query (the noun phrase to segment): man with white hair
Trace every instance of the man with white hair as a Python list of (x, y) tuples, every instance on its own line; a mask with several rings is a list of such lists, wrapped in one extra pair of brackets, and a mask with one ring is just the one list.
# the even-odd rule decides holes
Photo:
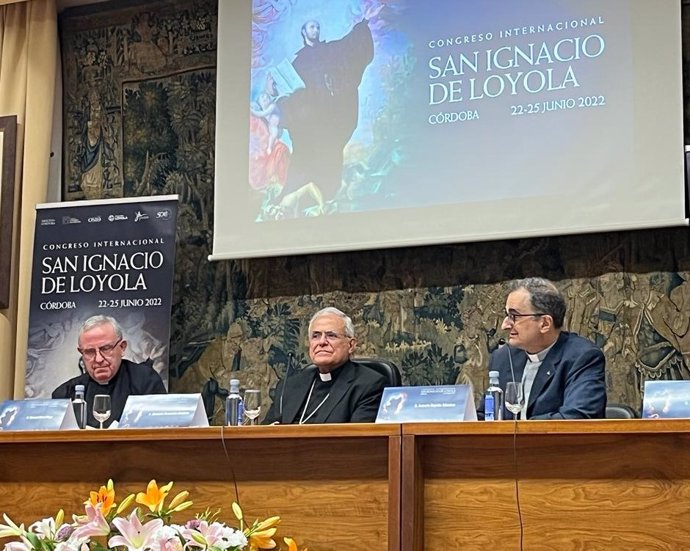
[(114, 421), (119, 420), (129, 395), (165, 394), (166, 390), (162, 380), (156, 371), (147, 363), (139, 364), (123, 358), (128, 343), (119, 324), (113, 317), (102, 315), (95, 315), (86, 320), (80, 328), (77, 349), (81, 355), (86, 372), (63, 383), (52, 392), (52, 399), (65, 398), (74, 399), (76, 385), (83, 385), (85, 389), (85, 399), (87, 403), (87, 424), (94, 427), (100, 426), (92, 411), (94, 395), (107, 394), (111, 396), (111, 416), (103, 425), (107, 427)]
[(309, 326), (309, 355), (314, 365), (284, 378), (276, 388), (273, 402), (263, 424), (277, 423), (290, 424), (343, 423), (350, 422), (373, 422), (376, 417), (386, 380), (382, 375), (371, 369), (351, 360), (356, 344), (352, 320), (338, 308), (329, 307), (321, 310), (312, 317)]

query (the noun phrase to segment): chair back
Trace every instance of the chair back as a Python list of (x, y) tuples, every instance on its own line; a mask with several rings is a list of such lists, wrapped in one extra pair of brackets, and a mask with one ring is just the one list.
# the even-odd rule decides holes
[(402, 386), (402, 380), (400, 371), (396, 365), (390, 360), (379, 358), (353, 358), (352, 360), (357, 363), (364, 365), (369, 368), (374, 370), (383, 375), (387, 380), (386, 386), (397, 387)]
[(629, 406), (624, 404), (614, 403), (607, 403), (605, 415), (607, 419), (634, 419), (639, 417), (637, 413), (633, 408)]

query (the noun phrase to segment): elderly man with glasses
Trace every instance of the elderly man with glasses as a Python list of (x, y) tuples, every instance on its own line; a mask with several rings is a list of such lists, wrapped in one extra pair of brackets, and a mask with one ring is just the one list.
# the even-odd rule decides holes
[[(515, 282), (507, 298), (502, 329), (508, 332), (508, 344), (493, 352), (489, 361), (489, 371), (499, 371), (499, 385), (505, 390), (507, 383), (512, 381), (521, 382), (524, 404), (519, 414), (519, 419), (582, 419), (601, 418), (605, 417), (606, 399), (605, 358), (601, 350), (588, 340), (563, 329), (566, 307), (564, 299), (553, 283), (541, 278), (527, 278)], [(511, 413), (504, 409), (504, 418), (514, 418)], [(483, 412), (483, 403), (478, 410), (481, 419)]]
[(111, 416), (103, 425), (108, 426), (114, 421), (119, 420), (129, 395), (165, 394), (166, 389), (158, 373), (148, 364), (137, 364), (122, 357), (127, 347), (120, 325), (113, 317), (102, 315), (96, 315), (86, 320), (80, 328), (77, 348), (81, 356), (86, 372), (63, 383), (53, 391), (52, 397), (74, 399), (75, 387), (82, 384), (85, 388), (85, 399), (87, 403), (87, 424), (94, 427), (100, 426), (92, 414), (93, 397), (98, 394), (107, 394), (111, 396)]
[(352, 320), (337, 308), (328, 307), (319, 311), (311, 319), (308, 333), (310, 357), (314, 365), (290, 375), (290, 365), (286, 375), (276, 388), (272, 404), (263, 423), (304, 424), (360, 422), (374, 422), (386, 381), (381, 374), (350, 359), (356, 345)]

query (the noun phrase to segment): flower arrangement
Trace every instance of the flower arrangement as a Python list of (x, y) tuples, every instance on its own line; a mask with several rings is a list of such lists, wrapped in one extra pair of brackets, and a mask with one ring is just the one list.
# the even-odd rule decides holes
[[(208, 510), (182, 525), (172, 523), (172, 515), (188, 509), (193, 503), (187, 499), (190, 493), (186, 491), (178, 492), (166, 507), (165, 501), (173, 486), (173, 481), (159, 488), (155, 480), (151, 480), (145, 492), (129, 495), (118, 504), (115, 499), (114, 481), (109, 480), (107, 484), (92, 492), (85, 502), (85, 515), (73, 515), (73, 523), (65, 523), (64, 511), (60, 510), (55, 517), (43, 519), (32, 524), (26, 529), (23, 524), (17, 525), (4, 513), (5, 524), (0, 524), (0, 538), (15, 538), (4, 545), (4, 551), (106, 551), (114, 549), (125, 551), (255, 551), (277, 548), (274, 538), (281, 517), (276, 516), (246, 524), (242, 510), (237, 503), (232, 502), (232, 509), (240, 528), (233, 528), (217, 520), (221, 512)], [(283, 541), (287, 546), (287, 551), (298, 551), (294, 539), (285, 537)], [(132, 506), (136, 503), (143, 507)]]

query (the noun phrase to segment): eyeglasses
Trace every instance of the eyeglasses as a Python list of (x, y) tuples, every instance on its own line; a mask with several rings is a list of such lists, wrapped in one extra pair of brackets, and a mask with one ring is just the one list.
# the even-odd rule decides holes
[(123, 339), (121, 338), (114, 343), (101, 346), (96, 348), (92, 348), (84, 349), (79, 348), (79, 351), (86, 360), (92, 360), (96, 358), (97, 352), (103, 357), (110, 357), (113, 353), (117, 346), (121, 343)]
[(333, 331), (327, 331), (323, 332), (319, 331), (314, 331), (310, 333), (309, 338), (312, 341), (319, 341), (323, 338), (330, 342), (346, 337), (346, 335), (341, 335)]
[(512, 323), (516, 323), (519, 318), (526, 317), (538, 317), (546, 315), (545, 313), (521, 313), (507, 312), (505, 318), (509, 319)]

